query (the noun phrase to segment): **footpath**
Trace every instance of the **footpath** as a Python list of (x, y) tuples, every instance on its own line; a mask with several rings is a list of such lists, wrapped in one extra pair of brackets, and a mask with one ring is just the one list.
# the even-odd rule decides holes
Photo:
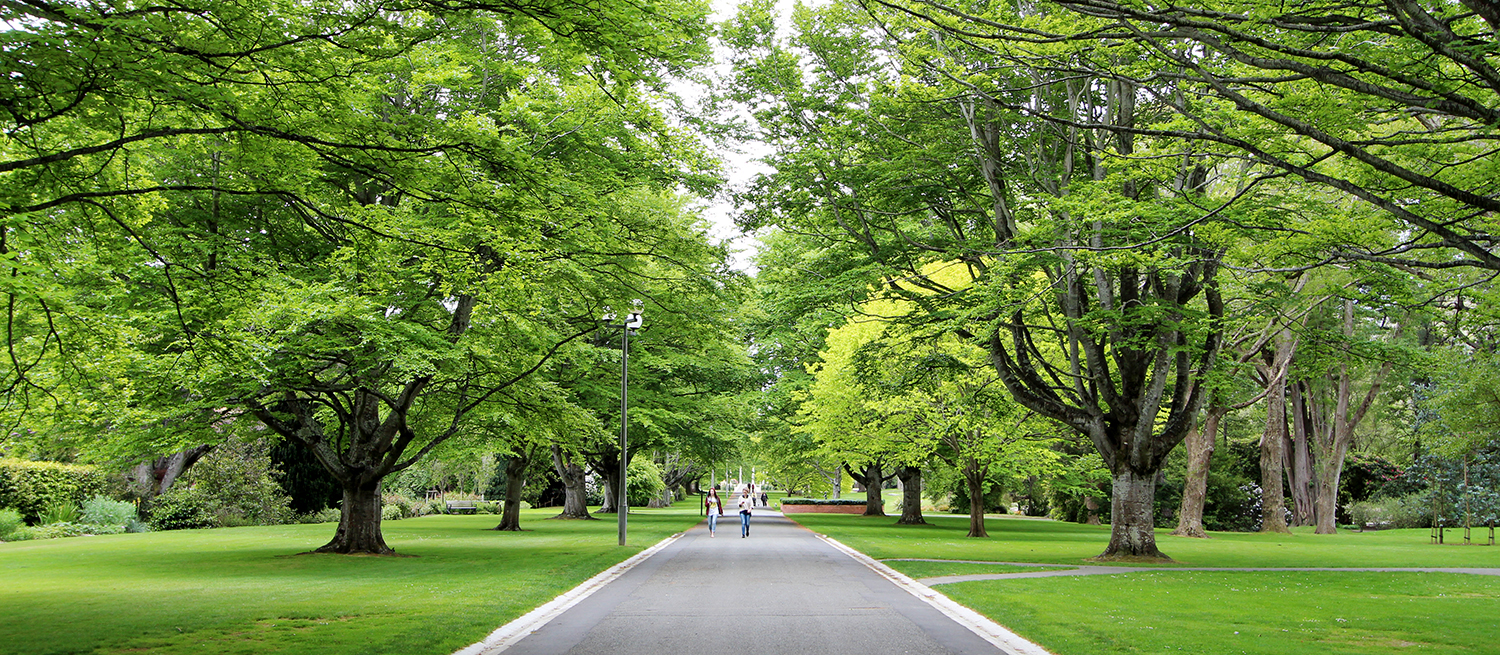
[(464, 655), (591, 655), (756, 654), (866, 655), (906, 653), (926, 655), (961, 654), (1042, 655), (1046, 652), (905, 577), (867, 564), (869, 559), (821, 537), (775, 512), (757, 508), (748, 538), (741, 538), (738, 516), (727, 510), (713, 539), (704, 522), (630, 565), (606, 573), (540, 610), (496, 631), (489, 639), (459, 652)]

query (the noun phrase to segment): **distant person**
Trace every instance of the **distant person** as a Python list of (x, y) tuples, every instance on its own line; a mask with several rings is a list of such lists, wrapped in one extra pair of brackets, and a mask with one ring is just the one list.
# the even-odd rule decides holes
[(750, 519), (754, 502), (753, 497), (747, 493), (741, 495), (740, 499), (738, 504), (742, 530), (742, 538), (748, 537), (750, 524)]
[(716, 489), (711, 489), (708, 494), (705, 500), (706, 510), (711, 538), (715, 537), (717, 518), (723, 514), (723, 502), (719, 497)]
[(768, 500), (768, 494), (763, 489), (760, 495), (760, 502), (762, 507), (769, 507)]

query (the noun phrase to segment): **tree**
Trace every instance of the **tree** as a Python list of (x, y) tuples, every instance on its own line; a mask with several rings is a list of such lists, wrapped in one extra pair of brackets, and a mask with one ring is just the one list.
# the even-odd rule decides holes
[[(737, 90), (778, 152), (769, 159), (777, 171), (757, 183), (747, 227), (774, 224), (861, 252), (847, 266), (879, 271), (889, 294), (910, 300), (953, 333), (987, 348), (997, 376), (1021, 405), (1090, 438), (1115, 476), (1112, 541), (1102, 557), (1158, 557), (1151, 514), (1154, 479), (1166, 455), (1188, 433), (1203, 400), (1200, 379), (1217, 359), (1223, 310), (1217, 283), (1225, 233), (1205, 224), (1204, 215), (1239, 214), (1242, 204), (1211, 197), (1206, 183), (1217, 154), (1190, 139), (1136, 140), (1131, 126), (1162, 109), (1136, 101), (1154, 91), (1115, 77), (1079, 78), (1047, 72), (1057, 68), (1031, 60), (1022, 48), (997, 54), (895, 12), (872, 17), (846, 4), (794, 15), (799, 32), (790, 45), (779, 44), (764, 5), (747, 5), (728, 34), (737, 52)], [(943, 260), (966, 271), (972, 283), (946, 286), (923, 274), (922, 265)], [(1044, 54), (1065, 59), (1090, 57), (1086, 48), (1057, 45)], [(884, 60), (906, 65), (899, 80), (880, 69)], [(803, 58), (818, 65), (806, 71), (796, 64)]]
[[(299, 5), (216, 20), (215, 8), (184, 11), (182, 23), (202, 35), (271, 40), (271, 47), (180, 52), (186, 36), (141, 35), (158, 23), (124, 15), (103, 17), (126, 28), (119, 34), (89, 22), (88, 9), (49, 14), (7, 36), (26, 40), (38, 58), (92, 32), (105, 47), (160, 49), (146, 66), (185, 62), (146, 80), (119, 74), (99, 89), (78, 87), (82, 105), (44, 98), (57, 112), (19, 116), (31, 153), (10, 161), (8, 183), (32, 176), (52, 180), (6, 206), (21, 226), (10, 230), (12, 322), (28, 331), (26, 365), (15, 359), (16, 389), (56, 387), (37, 380), (38, 366), (97, 397), (96, 411), (112, 410), (124, 433), (167, 433), (177, 424), (253, 415), (283, 437), (308, 447), (344, 488), (343, 517), (327, 552), (390, 553), (380, 534), (379, 483), (465, 430), (477, 410), (525, 382), (574, 340), (593, 331), (597, 308), (639, 272), (610, 235), (634, 234), (656, 243), (641, 259), (664, 258), (699, 247), (699, 237), (663, 220), (656, 198), (682, 184), (703, 191), (707, 165), (691, 143), (668, 127), (646, 98), (662, 69), (692, 64), (704, 51), (677, 36), (702, 28), (702, 7), (682, 4), (644, 17), (611, 5), (391, 15), (383, 7), (350, 9), (357, 20)], [(35, 356), (62, 342), (65, 352), (97, 352), (86, 364)], [(26, 288), (35, 270), (87, 283)], [(131, 125), (121, 138), (100, 142), (100, 116)], [(104, 102), (106, 92), (131, 100), (98, 117), (77, 107)], [(330, 33), (286, 35), (264, 25), (329, 27)], [(292, 71), (285, 87), (257, 83), (283, 66)], [(136, 93), (133, 84), (182, 78), (186, 83)], [(158, 128), (154, 117), (207, 128)], [(58, 151), (61, 142), (96, 144)], [(642, 36), (628, 49), (615, 39)]]

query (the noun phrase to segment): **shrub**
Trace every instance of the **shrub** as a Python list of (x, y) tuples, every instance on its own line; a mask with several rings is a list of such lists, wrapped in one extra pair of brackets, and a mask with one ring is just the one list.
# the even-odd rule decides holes
[(150, 527), (148, 524), (133, 518), (124, 527), (124, 531), (127, 533), (144, 533), (150, 531)]
[(0, 541), (9, 541), (13, 540), (11, 536), (14, 533), (25, 528), (25, 523), (19, 512), (13, 509), (6, 508), (0, 510)]
[(105, 496), (99, 495), (84, 501), (79, 522), (87, 524), (124, 526), (138, 519), (136, 508), (133, 503), (122, 501), (115, 501)]
[(255, 440), (230, 439), (202, 459), (181, 478), (178, 485), (193, 487), (201, 497), (199, 501), (204, 511), (210, 513), (214, 525), (274, 525), (289, 521), (294, 515), (290, 508), (290, 500), (277, 481), (269, 453), (270, 445), (264, 438)]
[(149, 526), (154, 530), (194, 529), (212, 527), (215, 523), (215, 517), (208, 506), (209, 500), (204, 494), (196, 489), (179, 487), (171, 490), (155, 499), (150, 508)]
[(863, 506), (867, 504), (866, 500), (862, 499), (821, 499), (799, 498), (786, 498), (779, 501), (783, 505), (817, 505), (840, 506), (851, 506), (856, 505)]
[(391, 521), (398, 520), (409, 517), (402, 510), (403, 508), (398, 505), (382, 505), (382, 521)]
[(1395, 498), (1380, 498), (1354, 503), (1347, 508), (1355, 525), (1368, 529), (1416, 528), (1431, 527), (1431, 498), (1429, 494), (1421, 492)]
[(39, 522), (44, 510), (50, 505), (61, 502), (76, 505), (89, 497), (104, 492), (107, 477), (95, 467), (13, 459), (0, 459), (0, 506), (13, 507), (29, 522)]
[(39, 517), (39, 524), (46, 525), (77, 522), (80, 514), (78, 506), (74, 503), (64, 500), (56, 500), (46, 506)]
[(323, 523), (338, 522), (341, 518), (341, 511), (337, 508), (326, 508), (317, 512), (303, 516), (303, 522), (308, 523)]
[(648, 458), (638, 458), (632, 460), (627, 467), (626, 495), (628, 504), (633, 507), (645, 507), (655, 498), (660, 497), (666, 488), (661, 469)]

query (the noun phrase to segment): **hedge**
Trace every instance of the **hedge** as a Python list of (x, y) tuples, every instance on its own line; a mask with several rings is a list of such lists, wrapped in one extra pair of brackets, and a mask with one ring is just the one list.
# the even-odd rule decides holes
[(15, 508), (28, 522), (35, 523), (44, 509), (51, 503), (64, 502), (79, 506), (86, 498), (104, 493), (106, 486), (106, 474), (92, 466), (12, 459), (0, 459), (0, 507)]
[(866, 505), (868, 501), (861, 499), (820, 499), (798, 498), (787, 498), (780, 501), (781, 505), (834, 505), (838, 506), (849, 505)]

